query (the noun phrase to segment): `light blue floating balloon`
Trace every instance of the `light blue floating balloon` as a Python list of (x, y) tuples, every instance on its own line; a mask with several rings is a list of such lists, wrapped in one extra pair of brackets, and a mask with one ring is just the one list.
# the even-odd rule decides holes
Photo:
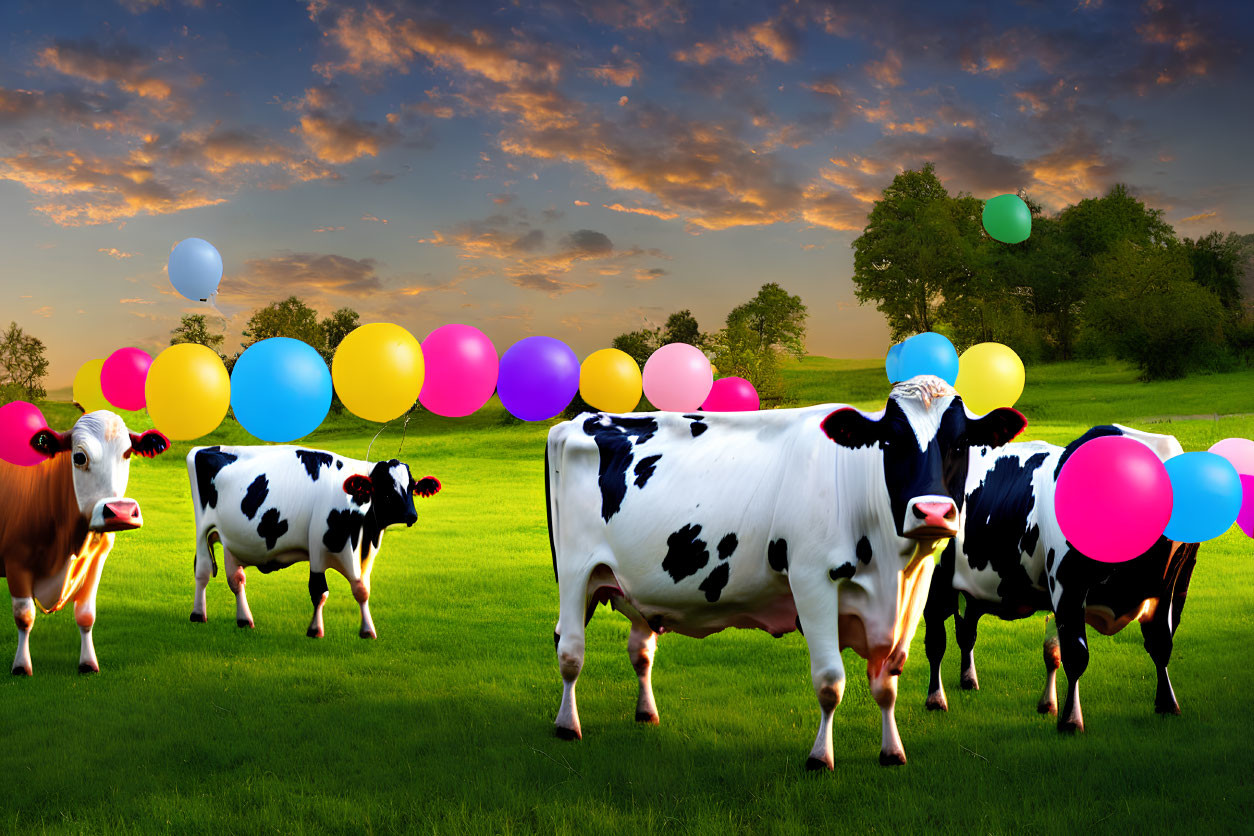
[(1243, 492), (1240, 478), (1232, 464), (1219, 455), (1207, 452), (1191, 452), (1175, 456), (1165, 462), (1173, 493), (1173, 511), (1164, 533), (1167, 538), (1180, 542), (1199, 543), (1219, 536), (1227, 531), (1236, 520), (1242, 506)]
[(260, 439), (271, 442), (288, 442), (307, 435), (319, 426), (328, 413), (332, 397), (332, 378), (326, 363), (316, 350), (302, 341), (284, 337), (276, 337), (259, 341), (246, 349), (237, 360), (231, 375), (231, 403), (235, 416), (245, 430)]
[(959, 360), (956, 350), (948, 338), (935, 332), (926, 332), (913, 336), (901, 344), (898, 366), (899, 380), (906, 380), (919, 375), (934, 375), (943, 379), (952, 386), (956, 381), (959, 370)]
[(900, 356), (903, 343), (897, 343), (890, 347), (886, 356), (885, 367), (887, 376), (890, 383), (896, 383), (900, 381)]
[(208, 301), (216, 292), (223, 273), (223, 264), (221, 256), (215, 247), (207, 241), (199, 238), (188, 238), (178, 243), (171, 252), (168, 263), (168, 272), (171, 283), (180, 294), (194, 301)]

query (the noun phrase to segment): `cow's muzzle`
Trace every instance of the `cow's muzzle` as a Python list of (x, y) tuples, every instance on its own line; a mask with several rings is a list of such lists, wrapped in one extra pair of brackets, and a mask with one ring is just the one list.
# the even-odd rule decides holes
[(955, 503), (947, 497), (928, 496), (915, 498), (908, 503), (906, 511), (906, 518), (903, 524), (903, 537), (919, 540), (930, 540), (954, 537), (958, 532), (958, 513)]
[(92, 519), (88, 529), (93, 531), (106, 532), (113, 532), (131, 530), (141, 528), (143, 523), (141, 512), (138, 503), (131, 499), (122, 497), (102, 500), (98, 502), (93, 510)]

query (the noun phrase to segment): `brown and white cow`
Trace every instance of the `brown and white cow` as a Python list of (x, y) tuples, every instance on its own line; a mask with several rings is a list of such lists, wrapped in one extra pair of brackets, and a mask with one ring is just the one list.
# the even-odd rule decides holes
[(97, 589), (103, 566), (114, 542), (114, 532), (140, 528), (142, 519), (138, 503), (125, 496), (132, 453), (152, 457), (169, 449), (169, 440), (159, 432), (130, 433), (120, 416), (108, 411), (97, 411), (81, 416), (70, 432), (60, 433), (45, 428), (31, 437), (30, 445), (48, 458), (35, 466), (23, 467), (0, 461), (0, 575), (7, 578), (19, 637), (12, 671), (14, 675), (32, 675), (29, 637), (35, 618), (35, 604), (46, 613), (55, 612), (73, 600), (76, 620), (81, 632), (80, 673), (98, 673), (99, 667), (92, 639)]

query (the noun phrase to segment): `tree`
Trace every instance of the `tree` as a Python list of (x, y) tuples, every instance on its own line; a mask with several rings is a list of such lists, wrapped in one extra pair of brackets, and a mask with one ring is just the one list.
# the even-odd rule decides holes
[(9, 328), (0, 337), (0, 404), (18, 400), (33, 401), (47, 396), (42, 381), (46, 375), (49, 362), (45, 356), (45, 347), (41, 340), (25, 333), (15, 322), (11, 322)]
[(667, 320), (662, 333), (660, 341), (662, 345), (673, 343), (686, 343), (700, 348), (704, 339), (697, 321), (688, 308), (670, 315)]
[(326, 351), (332, 355), (343, 339), (360, 325), (358, 313), (353, 309), (345, 307), (337, 310), (321, 321), (321, 326), (323, 331)]
[(784, 394), (779, 372), (782, 355), (804, 356), (807, 310), (799, 296), (791, 295), (776, 283), (764, 284), (754, 299), (735, 308), (728, 314), (725, 327), (709, 339), (715, 356), (712, 361), (722, 375), (741, 376), (752, 382), (765, 402), (779, 402)]
[(184, 314), (181, 318), (180, 325), (171, 330), (170, 345), (175, 345), (189, 343), (203, 345), (219, 353), (224, 341), (224, 335), (210, 331), (206, 314)]
[(1230, 311), (1240, 311), (1242, 307), (1242, 291), (1241, 286), (1244, 270), (1243, 240), (1235, 233), (1230, 233), (1226, 236), (1216, 230), (1195, 240), (1185, 238), (1183, 243), (1188, 252), (1193, 272), (1193, 281), (1215, 293), (1224, 307)]
[(613, 339), (611, 346), (628, 354), (642, 367), (651, 355), (661, 344), (661, 335), (659, 331), (650, 329), (642, 329), (637, 331), (621, 334)]
[(327, 332), (318, 320), (317, 312), (296, 296), (292, 296), (280, 302), (275, 302), (254, 311), (242, 333), (245, 339), (241, 347), (246, 348), (263, 339), (282, 336), (302, 340), (320, 352), (326, 351)]

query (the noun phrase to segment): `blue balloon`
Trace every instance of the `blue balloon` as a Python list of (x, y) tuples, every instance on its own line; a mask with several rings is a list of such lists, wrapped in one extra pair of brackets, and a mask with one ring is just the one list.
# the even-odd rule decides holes
[(1242, 506), (1243, 492), (1240, 477), (1232, 464), (1219, 455), (1207, 452), (1191, 452), (1175, 456), (1165, 462), (1173, 493), (1173, 511), (1164, 533), (1167, 538), (1180, 542), (1199, 543), (1219, 536), (1227, 531), (1236, 520)]
[(547, 336), (534, 336), (518, 341), (501, 356), (497, 384), (497, 393), (503, 405), (513, 416), (526, 421), (540, 421), (553, 418), (564, 410), (579, 390), (580, 364), (575, 352), (561, 341)]
[(284, 337), (277, 337), (262, 340), (248, 347), (237, 360), (231, 375), (231, 406), (242, 427), (257, 438), (271, 442), (287, 442), (303, 437), (316, 429), (327, 415), (332, 399), (332, 378), (326, 363), (317, 351), (302, 341)]
[(926, 332), (913, 336), (901, 344), (898, 367), (899, 380), (906, 380), (919, 375), (934, 375), (943, 379), (952, 386), (956, 381), (959, 370), (959, 360), (957, 352), (948, 338), (935, 332)]
[(904, 343), (897, 343), (890, 347), (886, 357), (885, 366), (887, 376), (890, 383), (896, 383), (900, 381), (900, 356), (902, 347)]
[(188, 238), (178, 243), (171, 252), (168, 263), (168, 272), (171, 283), (180, 294), (194, 301), (208, 301), (216, 292), (223, 273), (223, 263), (220, 254), (212, 244), (200, 238)]

